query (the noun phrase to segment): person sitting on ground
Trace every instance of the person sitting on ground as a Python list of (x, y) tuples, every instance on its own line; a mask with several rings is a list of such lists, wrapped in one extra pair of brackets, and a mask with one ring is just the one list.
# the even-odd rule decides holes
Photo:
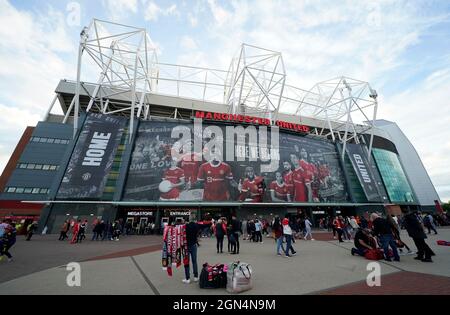
[(354, 242), (355, 248), (351, 248), (351, 254), (353, 255), (357, 254), (364, 257), (368, 250), (375, 249), (376, 247), (376, 243), (375, 239), (371, 236), (370, 231), (369, 229), (358, 228), (354, 238)]

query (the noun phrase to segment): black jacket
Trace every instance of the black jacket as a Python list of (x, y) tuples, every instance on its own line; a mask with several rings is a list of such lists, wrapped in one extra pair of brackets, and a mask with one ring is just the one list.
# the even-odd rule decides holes
[(186, 224), (186, 233), (187, 245), (190, 246), (197, 244), (197, 239), (200, 229), (199, 225), (197, 223), (193, 222), (188, 222), (190, 223)]
[(378, 218), (373, 221), (373, 231), (375, 235), (392, 235), (392, 231), (391, 226), (387, 220), (383, 218)]
[(404, 225), (408, 233), (408, 234), (411, 238), (424, 239), (426, 238), (426, 235), (421, 224), (413, 212), (409, 214), (407, 214), (404, 218)]

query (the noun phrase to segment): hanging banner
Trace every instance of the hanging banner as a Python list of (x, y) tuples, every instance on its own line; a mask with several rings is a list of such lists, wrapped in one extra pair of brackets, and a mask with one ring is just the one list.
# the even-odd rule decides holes
[(127, 122), (127, 118), (100, 114), (89, 114), (84, 124), (58, 192), (57, 197), (61, 199), (74, 198), (84, 198), (95, 199), (101, 197), (119, 145)]
[(372, 201), (376, 202), (381, 201), (381, 199), (377, 188), (377, 184), (371, 169), (371, 167), (366, 155), (361, 145), (357, 144), (346, 144), (346, 151), (361, 185), (368, 201)]

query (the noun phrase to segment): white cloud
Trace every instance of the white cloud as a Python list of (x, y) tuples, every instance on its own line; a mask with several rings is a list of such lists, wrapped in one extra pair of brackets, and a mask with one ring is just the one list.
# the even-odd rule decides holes
[(2, 149), (0, 155), (0, 171), (4, 167), (7, 160), (12, 152), (24, 129), (28, 125), (34, 125), (44, 114), (54, 96), (54, 89), (61, 78), (69, 78), (74, 77), (76, 57), (76, 47), (69, 34), (63, 13), (57, 11), (50, 7), (39, 13), (33, 13), (18, 10), (5, 0), (0, 0), (0, 80), (2, 84), (0, 91), (0, 140), (2, 144)]
[(196, 27), (198, 24), (198, 18), (191, 13), (188, 13), (188, 20), (189, 22), (192, 27)]
[(138, 9), (138, 0), (102, 0), (103, 7), (105, 7), (107, 11), (109, 18), (113, 21), (118, 21), (126, 17), (131, 13), (137, 13)]
[(188, 36), (183, 36), (180, 41), (180, 47), (185, 50), (194, 50), (198, 48), (197, 45), (195, 41), (192, 37)]
[(12, 154), (14, 149), (18, 142), (26, 127), (30, 125), (33, 126), (38, 122), (41, 117), (39, 114), (34, 113), (28, 109), (22, 109), (6, 106), (0, 103), (0, 143), (1, 141), (0, 150), (0, 174), (2, 171)]
[[(446, 69), (442, 69), (437, 71), (417, 84), (419, 88), (405, 91), (388, 98), (383, 98), (381, 104), (379, 117), (385, 118), (396, 122), (415, 147), (436, 188), (442, 199), (446, 201), (450, 200), (450, 191), (447, 189), (450, 182), (450, 141), (447, 136), (450, 132), (449, 128), (450, 116), (450, 108), (449, 104), (450, 96), (450, 76), (442, 74), (448, 73)], [(430, 80), (434, 83), (429, 85)]]
[(145, 7), (144, 17), (146, 21), (152, 21), (156, 22), (159, 18), (159, 16), (180, 16), (180, 14), (175, 3), (165, 8), (162, 8), (155, 3), (156, 2), (149, 0), (151, 1), (144, 0), (143, 3)]

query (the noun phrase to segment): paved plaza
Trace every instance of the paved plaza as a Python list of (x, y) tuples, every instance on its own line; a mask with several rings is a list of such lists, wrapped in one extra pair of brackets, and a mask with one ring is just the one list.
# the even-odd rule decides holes
[[(338, 294), (450, 294), (450, 247), (436, 245), (436, 239), (450, 240), (450, 228), (441, 228), (438, 235), (432, 235), (426, 240), (438, 256), (433, 257), (435, 263), (424, 263), (413, 259), (414, 255), (401, 256), (401, 262), (389, 262), (379, 261), (381, 268), (381, 287), (368, 287), (366, 283), (368, 259), (349, 255), (353, 243), (338, 243), (329, 232), (315, 232), (316, 241), (297, 241), (294, 245), (299, 255), (288, 258), (276, 256), (274, 239), (264, 238), (264, 244), (252, 243), (241, 240), (241, 250), (240, 255), (216, 254), (215, 239), (201, 239), (198, 254), (199, 270), (203, 263), (228, 263), (238, 260), (249, 263), (253, 266), (253, 290), (241, 294), (248, 295)], [(5, 261), (0, 262), (0, 294), (131, 294), (146, 295), (165, 294), (188, 295), (212, 295), (228, 294), (225, 289), (208, 290), (199, 288), (198, 283), (183, 284), (184, 272), (183, 267), (177, 268), (171, 278), (161, 267), (161, 236), (132, 236), (124, 237), (119, 241), (92, 242), (88, 240), (80, 244), (71, 245), (67, 242), (59, 242), (56, 235), (36, 236), (28, 243), (21, 237), (11, 251), (14, 256), (14, 261), (9, 263)], [(81, 266), (81, 287), (67, 287), (66, 280), (69, 273), (66, 269), (66, 265), (71, 262), (79, 262)], [(411, 248), (415, 249), (412, 240), (403, 232), (402, 237)]]

